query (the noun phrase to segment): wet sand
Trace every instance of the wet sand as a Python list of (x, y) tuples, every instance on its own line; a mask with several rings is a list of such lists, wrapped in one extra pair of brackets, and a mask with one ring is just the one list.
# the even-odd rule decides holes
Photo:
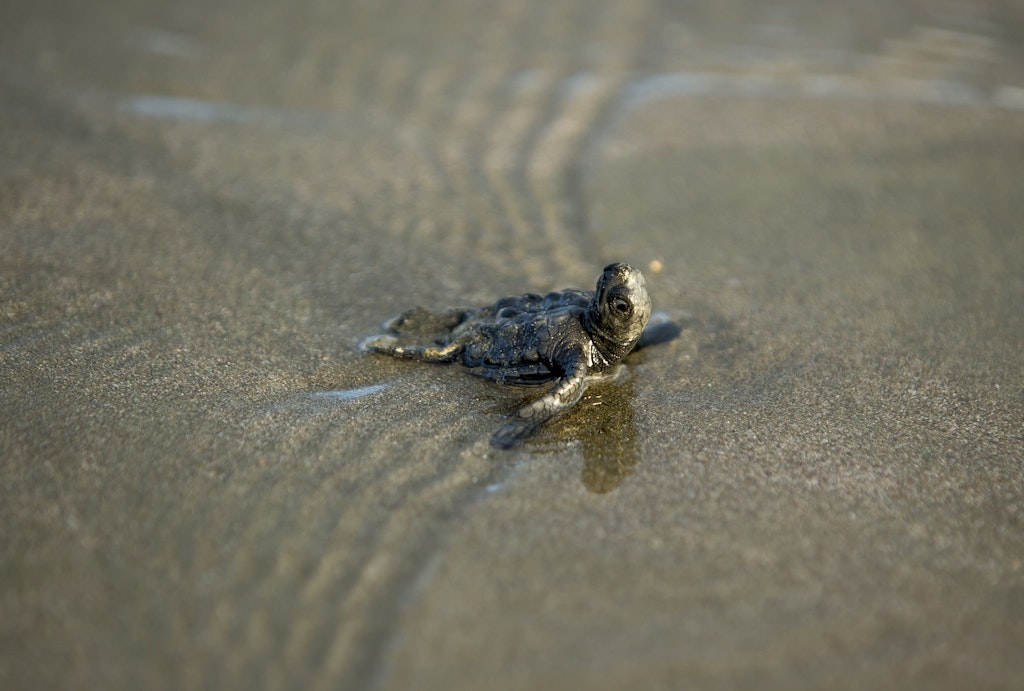
[[(57, 3), (0, 9), (0, 651), (0, 688), (618, 689), (623, 688), (1020, 688), (1024, 674), (1024, 202), (1024, 13), (1010, 2), (872, 3), (847, 16), (811, 3), (448, 2), (416, 5), (310, 2), (120, 3), (71, 10)], [(487, 438), (531, 392), (501, 387), (457, 370), (359, 354), (358, 343), (405, 307), (482, 304), (504, 294), (592, 285), (604, 264), (619, 259), (644, 268), (659, 316), (678, 327), (672, 338), (631, 355), (621, 378), (591, 388), (579, 407), (509, 453), (490, 448)]]

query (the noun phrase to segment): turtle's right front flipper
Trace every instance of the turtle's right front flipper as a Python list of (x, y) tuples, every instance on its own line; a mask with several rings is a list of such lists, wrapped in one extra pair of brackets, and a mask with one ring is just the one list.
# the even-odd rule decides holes
[(587, 378), (585, 368), (575, 367), (565, 375), (551, 391), (539, 399), (519, 409), (515, 415), (492, 435), (491, 444), (499, 448), (507, 449), (530, 436), (544, 423), (575, 405), (580, 399), (586, 387)]

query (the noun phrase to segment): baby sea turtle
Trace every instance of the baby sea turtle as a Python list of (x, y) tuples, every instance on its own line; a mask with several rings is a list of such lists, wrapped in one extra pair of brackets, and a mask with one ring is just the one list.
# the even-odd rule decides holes
[(406, 312), (384, 325), (388, 333), (364, 341), (362, 349), (393, 356), (438, 363), (462, 362), (472, 372), (502, 383), (518, 385), (538, 385), (553, 381), (557, 382), (544, 396), (523, 407), (492, 436), (491, 444), (507, 449), (536, 430), (540, 425), (579, 402), (589, 380), (622, 360), (637, 345), (651, 314), (651, 303), (642, 273), (622, 262), (606, 266), (593, 291), (570, 289), (541, 296), (531, 293), (502, 299), (478, 309), (453, 309), (435, 313), (419, 307)]

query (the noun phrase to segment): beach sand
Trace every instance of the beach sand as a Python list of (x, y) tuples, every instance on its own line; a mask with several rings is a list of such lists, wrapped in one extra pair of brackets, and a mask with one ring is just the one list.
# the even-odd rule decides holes
[[(1024, 59), (1024, 12), (1009, 2), (862, 3), (851, 13), (813, 3), (442, 2), (438, 3), (186, 2), (67, 7), (55, 2), (0, 9), (0, 658), (0, 688), (613, 689), (1020, 688), (1024, 681)], [(632, 354), (619, 378), (592, 386), (579, 406), (510, 452), (489, 447), (488, 437), (533, 391), (498, 386), (460, 370), (361, 354), (357, 344), (409, 306), (481, 305), (503, 295), (592, 285), (609, 261), (627, 261), (644, 270), (657, 314), (673, 337)]]

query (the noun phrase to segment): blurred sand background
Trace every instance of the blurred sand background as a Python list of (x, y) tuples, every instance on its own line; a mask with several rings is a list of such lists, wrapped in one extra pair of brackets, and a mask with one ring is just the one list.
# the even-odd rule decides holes
[[(831, 3), (531, 1), (355, 2), (7, 2), (0, 12), (0, 689), (418, 689), (831, 688), (1021, 689), (1024, 672), (1024, 8), (1010, 0)], [(486, 440), (526, 394), (445, 368), (360, 355), (356, 344), (406, 306), (479, 304), (505, 294), (592, 285), (604, 263), (624, 259), (645, 270), (656, 310), (679, 326), (678, 338), (634, 354), (622, 380), (591, 388), (580, 407), (513, 452), (497, 452)]]

